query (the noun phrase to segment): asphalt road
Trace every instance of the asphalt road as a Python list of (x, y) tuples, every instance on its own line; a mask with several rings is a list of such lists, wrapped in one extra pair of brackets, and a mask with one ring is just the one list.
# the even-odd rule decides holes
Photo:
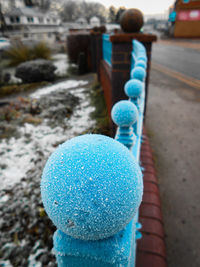
[(152, 58), (153, 62), (161, 64), (171, 69), (179, 72), (183, 74), (191, 77), (196, 79), (200, 79), (200, 50), (192, 49), (180, 46), (164, 44), (162, 43), (156, 43), (153, 45), (153, 49)]
[[(169, 267), (196, 267), (200, 266), (200, 198), (200, 87), (198, 83), (200, 76), (198, 74), (200, 67), (199, 51), (191, 49), (184, 49), (162, 44), (155, 44), (153, 51), (153, 61), (150, 78), (149, 93), (146, 122), (146, 126), (154, 153), (159, 182), (166, 237), (167, 254)], [(154, 63), (158, 64), (155, 68)]]

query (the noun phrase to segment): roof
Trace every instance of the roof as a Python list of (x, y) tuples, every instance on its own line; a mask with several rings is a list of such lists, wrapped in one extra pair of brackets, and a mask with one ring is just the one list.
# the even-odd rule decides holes
[(22, 16), (20, 15), (30, 16), (43, 17), (45, 14), (38, 10), (39, 9), (28, 7), (24, 7), (22, 8), (14, 8), (10, 11), (5, 14), (8, 16)]

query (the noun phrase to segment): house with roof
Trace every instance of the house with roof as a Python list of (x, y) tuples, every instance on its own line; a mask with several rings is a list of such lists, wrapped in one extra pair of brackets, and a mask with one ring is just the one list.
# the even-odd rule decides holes
[(16, 38), (24, 40), (28, 39), (29, 40), (34, 40), (36, 41), (45, 40), (50, 43), (55, 42), (58, 37), (60, 33), (60, 25), (61, 21), (59, 17), (54, 13), (49, 12), (45, 13), (36, 8), (28, 7), (19, 7), (17, 8), (13, 8), (9, 11), (5, 13), (5, 19), (7, 30), (6, 34), (11, 38)]
[(99, 27), (100, 25), (100, 19), (98, 17), (94, 16), (90, 19), (90, 25), (93, 27)]

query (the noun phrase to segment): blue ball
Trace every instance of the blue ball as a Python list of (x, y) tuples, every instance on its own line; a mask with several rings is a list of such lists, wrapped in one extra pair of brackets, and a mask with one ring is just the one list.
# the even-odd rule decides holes
[(145, 69), (145, 71), (147, 67), (147, 63), (145, 61), (141, 60), (137, 60), (135, 64), (135, 67), (141, 67)]
[(126, 81), (125, 88), (124, 87), (125, 91), (125, 92), (128, 97), (132, 98), (136, 98), (140, 97), (140, 96), (142, 93), (144, 85), (144, 83), (139, 80), (135, 79), (132, 79), (127, 82)]
[(97, 240), (109, 237), (117, 233), (127, 225), (136, 213), (141, 202), (143, 188), (141, 171), (139, 166), (135, 159), (127, 148), (112, 138), (101, 135), (89, 135), (89, 134), (73, 138), (59, 146), (56, 150), (50, 157), (47, 162), (43, 172), (41, 184), (41, 190), (42, 198), (46, 212), (57, 228), (68, 235), (81, 240)]
[(147, 57), (145, 53), (140, 53), (137, 58), (137, 60), (141, 60), (145, 62), (146, 64), (147, 62)]
[(112, 118), (115, 123), (116, 124), (121, 127), (128, 127), (132, 125), (137, 121), (138, 117), (138, 111), (136, 106), (131, 102), (127, 100), (123, 100), (118, 102), (113, 106), (111, 113)]
[(146, 76), (146, 70), (145, 72), (144, 68), (140, 67), (134, 67), (132, 71), (131, 72), (131, 78), (133, 79), (137, 79), (141, 81), (144, 81)]

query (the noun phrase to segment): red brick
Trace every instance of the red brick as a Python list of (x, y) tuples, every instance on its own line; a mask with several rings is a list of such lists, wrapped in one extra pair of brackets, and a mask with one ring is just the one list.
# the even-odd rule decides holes
[(125, 61), (126, 53), (122, 52), (124, 53), (119, 53), (121, 52), (117, 53), (113, 53), (112, 56), (112, 63), (115, 62), (124, 62)]
[(139, 212), (139, 216), (143, 217), (147, 217), (156, 219), (161, 221), (162, 223), (163, 221), (162, 215), (160, 207), (150, 204), (146, 203), (142, 203), (140, 206)]
[(146, 217), (145, 218), (141, 217), (140, 216), (139, 221), (142, 225), (142, 227), (140, 231), (143, 233), (148, 234), (154, 234), (164, 239), (164, 232), (163, 225), (159, 220)]
[(145, 192), (143, 195), (143, 198), (142, 202), (145, 203), (152, 204), (160, 207), (161, 206), (160, 201), (160, 196), (159, 198), (158, 194), (153, 193), (149, 192)]
[(125, 70), (129, 70), (130, 68), (130, 64), (122, 62), (123, 63), (113, 63), (112, 66), (113, 70), (121, 70), (119, 71), (123, 70), (121, 71)]
[(142, 167), (144, 168), (144, 172), (142, 173), (146, 172), (144, 173), (150, 173), (156, 175), (156, 172), (154, 167), (145, 163), (142, 163)]
[(152, 150), (150, 146), (146, 144), (142, 144), (141, 149), (143, 151), (147, 151), (151, 153), (152, 155)]
[(142, 252), (146, 252), (155, 254), (160, 256), (164, 258), (166, 257), (166, 253), (164, 241), (163, 239), (157, 236), (156, 235), (143, 233), (143, 235), (141, 239), (137, 241), (137, 243), (138, 251)]
[(131, 54), (132, 48), (132, 43), (114, 43), (112, 46), (112, 53), (121, 52), (130, 52)]
[(141, 156), (141, 160), (142, 164), (144, 164), (149, 165), (154, 167), (154, 164), (153, 159), (145, 156)]
[(144, 191), (146, 192), (150, 192), (155, 193), (159, 195), (159, 191), (158, 186), (157, 184), (150, 182), (146, 182), (145, 180), (144, 185)]
[(138, 251), (136, 257), (136, 267), (167, 267), (167, 265), (166, 261), (163, 257), (156, 255), (142, 252)]
[(145, 157), (146, 159), (146, 157), (152, 159), (153, 159), (153, 157), (152, 153), (149, 152), (151, 151), (148, 151), (142, 150), (140, 156), (141, 159)]
[(147, 173), (144, 171), (144, 173), (143, 180), (148, 182), (152, 182), (158, 184), (157, 178), (156, 178), (155, 174)]

